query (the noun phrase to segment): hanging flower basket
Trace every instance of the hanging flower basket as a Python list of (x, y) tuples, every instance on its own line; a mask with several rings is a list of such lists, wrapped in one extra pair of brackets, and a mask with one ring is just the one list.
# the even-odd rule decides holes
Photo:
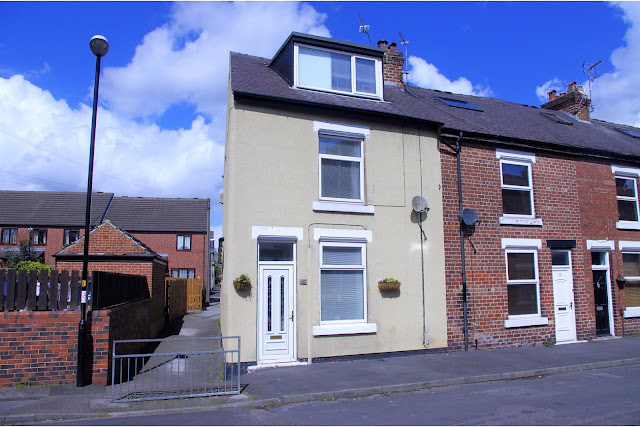
[(387, 278), (378, 282), (378, 287), (381, 292), (398, 291), (400, 287), (401, 283), (401, 282), (391, 278)]
[(234, 287), (236, 291), (241, 292), (249, 290), (251, 286), (251, 284), (250, 280), (248, 276), (244, 274), (242, 274), (235, 279), (233, 283)]

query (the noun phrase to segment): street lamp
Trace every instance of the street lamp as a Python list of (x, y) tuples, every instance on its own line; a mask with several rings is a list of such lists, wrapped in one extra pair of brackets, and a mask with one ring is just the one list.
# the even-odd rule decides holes
[(94, 86), (93, 106), (90, 147), (87, 191), (86, 200), (85, 228), (82, 279), (81, 302), (81, 320), (79, 325), (78, 348), (77, 373), (77, 387), (84, 387), (87, 383), (85, 378), (84, 365), (84, 361), (86, 350), (86, 308), (87, 298), (88, 264), (91, 204), (95, 135), (97, 114), (99, 79), (101, 58), (106, 55), (109, 49), (109, 44), (106, 38), (100, 35), (96, 35), (91, 38), (89, 45), (92, 52), (96, 57), (96, 66)]

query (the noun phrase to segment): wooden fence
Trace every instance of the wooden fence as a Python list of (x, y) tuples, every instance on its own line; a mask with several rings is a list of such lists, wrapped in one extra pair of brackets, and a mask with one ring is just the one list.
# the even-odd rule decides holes
[(80, 276), (78, 271), (62, 271), (52, 270), (49, 274), (47, 270), (26, 272), (26, 270), (0, 269), (0, 285), (3, 289), (0, 293), (0, 311), (18, 311), (22, 310), (37, 311), (51, 311), (74, 310), (79, 306), (80, 288)]
[(173, 278), (165, 278), (166, 306), (167, 317), (166, 322), (171, 323), (175, 318), (186, 315), (187, 310), (187, 279)]
[(203, 279), (187, 279), (187, 310), (203, 310)]

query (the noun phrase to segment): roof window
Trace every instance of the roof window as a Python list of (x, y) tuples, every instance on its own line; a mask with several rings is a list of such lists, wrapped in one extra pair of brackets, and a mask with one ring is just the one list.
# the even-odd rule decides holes
[(541, 114), (548, 119), (557, 123), (558, 123), (566, 125), (572, 125), (574, 124), (570, 121), (561, 117), (558, 115), (550, 112), (544, 111), (542, 111)]
[(626, 135), (631, 137), (640, 139), (640, 134), (637, 133), (629, 129), (624, 128), (620, 127), (615, 127), (615, 131), (616, 130)]
[(448, 98), (442, 97), (437, 97), (442, 101), (444, 102), (448, 105), (454, 107), (461, 108), (469, 110), (478, 111), (482, 112), (483, 110), (475, 105), (465, 101)]

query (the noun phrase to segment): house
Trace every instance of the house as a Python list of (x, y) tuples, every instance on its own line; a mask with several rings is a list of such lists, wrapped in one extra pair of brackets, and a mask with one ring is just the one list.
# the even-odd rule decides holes
[[(431, 119), (405, 115), (398, 105), (412, 100), (402, 89), (402, 61), (392, 70), (384, 66), (385, 79), (393, 79), (390, 85), (383, 82), (383, 61), (396, 61), (403, 56), (396, 51), (292, 33), (272, 60), (234, 53), (230, 57), (230, 82), (225, 159), (223, 206), (224, 264), (221, 292), (222, 334), (242, 337), (242, 361), (263, 366), (293, 364), (318, 357), (447, 348), (443, 213), (440, 158), (437, 140), (438, 117)], [(398, 291), (379, 291), (378, 281), (391, 276), (402, 283)], [(249, 291), (234, 291), (233, 280), (245, 273), (253, 283)], [(417, 214), (410, 203), (415, 196), (421, 196), (429, 202), (429, 212)]]
[[(382, 40), (376, 48), (293, 32), (272, 59), (231, 53), (224, 193), (224, 221), (225, 251), (222, 290), (222, 334), (243, 337), (243, 361), (261, 365), (293, 363), (319, 357), (440, 348), (461, 349), (568, 343), (605, 336), (640, 335), (640, 235), (637, 182), (640, 171), (640, 129), (589, 119), (590, 100), (574, 82), (564, 94), (550, 93), (550, 100), (541, 107), (406, 86), (403, 82), (402, 54)], [(403, 282), (397, 295), (378, 290), (375, 282), (390, 275)], [(250, 292), (234, 292), (233, 279), (244, 272), (254, 281)], [(430, 204), (426, 217), (412, 209), (413, 196), (421, 196)]]
[[(206, 291), (209, 272), (207, 233), (209, 229), (209, 199), (152, 198), (144, 197), (117, 197), (110, 193), (94, 193), (92, 197), (92, 228), (108, 220), (169, 260), (169, 274), (175, 277), (203, 278)], [(54, 264), (53, 255), (83, 236), (85, 223), (86, 193), (31, 191), (0, 191), (0, 252), (6, 260), (6, 254), (19, 249), (21, 242), (30, 242), (30, 250), (40, 253), (44, 262), (48, 264)]]

